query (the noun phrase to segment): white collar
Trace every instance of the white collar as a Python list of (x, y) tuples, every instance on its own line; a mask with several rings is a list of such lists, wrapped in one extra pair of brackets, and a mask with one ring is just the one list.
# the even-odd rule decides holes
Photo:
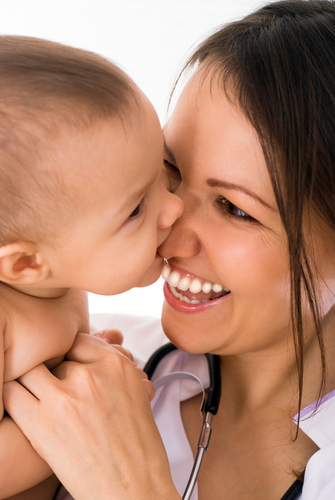
[[(335, 390), (321, 398), (317, 411), (313, 414), (316, 407), (317, 401), (303, 409), (300, 413), (300, 419), (299, 426), (304, 433), (313, 440), (318, 447), (321, 448), (335, 441)], [(298, 417), (298, 413), (293, 419), (295, 423), (297, 423)]]

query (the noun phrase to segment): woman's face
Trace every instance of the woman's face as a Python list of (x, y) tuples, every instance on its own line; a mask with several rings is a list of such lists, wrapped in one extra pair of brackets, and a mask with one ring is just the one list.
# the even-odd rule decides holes
[[(262, 351), (271, 353), (281, 345), (287, 349), (286, 339), (292, 339), (288, 326), (290, 322), (288, 253), (285, 232), (281, 222), (265, 161), (257, 134), (238, 107), (227, 99), (223, 91), (213, 88), (211, 92), (207, 81), (201, 87), (199, 71), (192, 78), (182, 93), (171, 117), (164, 129), (166, 148), (166, 166), (177, 194), (183, 199), (185, 207), (184, 215), (174, 224), (173, 231), (158, 251), (169, 261), (170, 271), (164, 273), (170, 284), (165, 283), (165, 300), (162, 317), (163, 327), (171, 341), (188, 352), (210, 352), (226, 355)], [(196, 293), (201, 286), (204, 291)]]

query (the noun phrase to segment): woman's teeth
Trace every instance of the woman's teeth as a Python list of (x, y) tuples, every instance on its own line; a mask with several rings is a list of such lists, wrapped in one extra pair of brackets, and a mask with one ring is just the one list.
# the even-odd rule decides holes
[(175, 270), (171, 272), (171, 269), (169, 265), (166, 265), (162, 272), (162, 276), (165, 281), (167, 281), (170, 286), (172, 292), (174, 296), (185, 302), (194, 304), (198, 304), (203, 302), (207, 302), (211, 298), (206, 298), (202, 300), (191, 299), (181, 293), (178, 292), (177, 289), (184, 292), (188, 291), (194, 294), (201, 292), (208, 294), (212, 292), (217, 293), (225, 292), (224, 294), (231, 292), (228, 288), (216, 283), (212, 283), (208, 281), (203, 282), (198, 278), (191, 279), (191, 278), (187, 276), (181, 277), (180, 273)]
[(173, 295), (180, 300), (190, 304), (198, 304), (206, 302), (210, 301), (208, 300), (210, 299), (206, 299), (202, 301), (194, 299), (190, 299), (181, 293), (178, 293), (176, 289), (176, 288), (170, 286), (170, 289)]

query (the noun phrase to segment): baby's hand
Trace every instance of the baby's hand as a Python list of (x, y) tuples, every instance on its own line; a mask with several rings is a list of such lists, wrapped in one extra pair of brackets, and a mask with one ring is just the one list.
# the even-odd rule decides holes
[(122, 345), (123, 340), (123, 336), (120, 330), (116, 329), (104, 329), (104, 330), (91, 334), (96, 337), (100, 338), (105, 341), (109, 344), (115, 344)]
[(116, 329), (107, 329), (100, 331), (92, 334), (92, 335), (101, 339), (110, 344), (117, 350), (126, 356), (131, 360), (133, 361), (133, 356), (131, 352), (127, 349), (121, 347), (123, 342), (123, 335), (120, 330)]

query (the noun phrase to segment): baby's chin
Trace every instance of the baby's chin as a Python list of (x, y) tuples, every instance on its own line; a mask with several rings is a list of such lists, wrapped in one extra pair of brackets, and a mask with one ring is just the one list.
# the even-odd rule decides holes
[(164, 261), (161, 257), (161, 262), (157, 262), (157, 258), (152, 265), (136, 287), (141, 288), (141, 287), (145, 287), (151, 285), (157, 281), (161, 275), (162, 270), (164, 266)]
[(152, 275), (144, 277), (138, 285), (135, 286), (138, 288), (146, 287), (150, 285), (151, 285), (157, 281), (161, 275), (161, 272), (155, 273), (149, 273)]

